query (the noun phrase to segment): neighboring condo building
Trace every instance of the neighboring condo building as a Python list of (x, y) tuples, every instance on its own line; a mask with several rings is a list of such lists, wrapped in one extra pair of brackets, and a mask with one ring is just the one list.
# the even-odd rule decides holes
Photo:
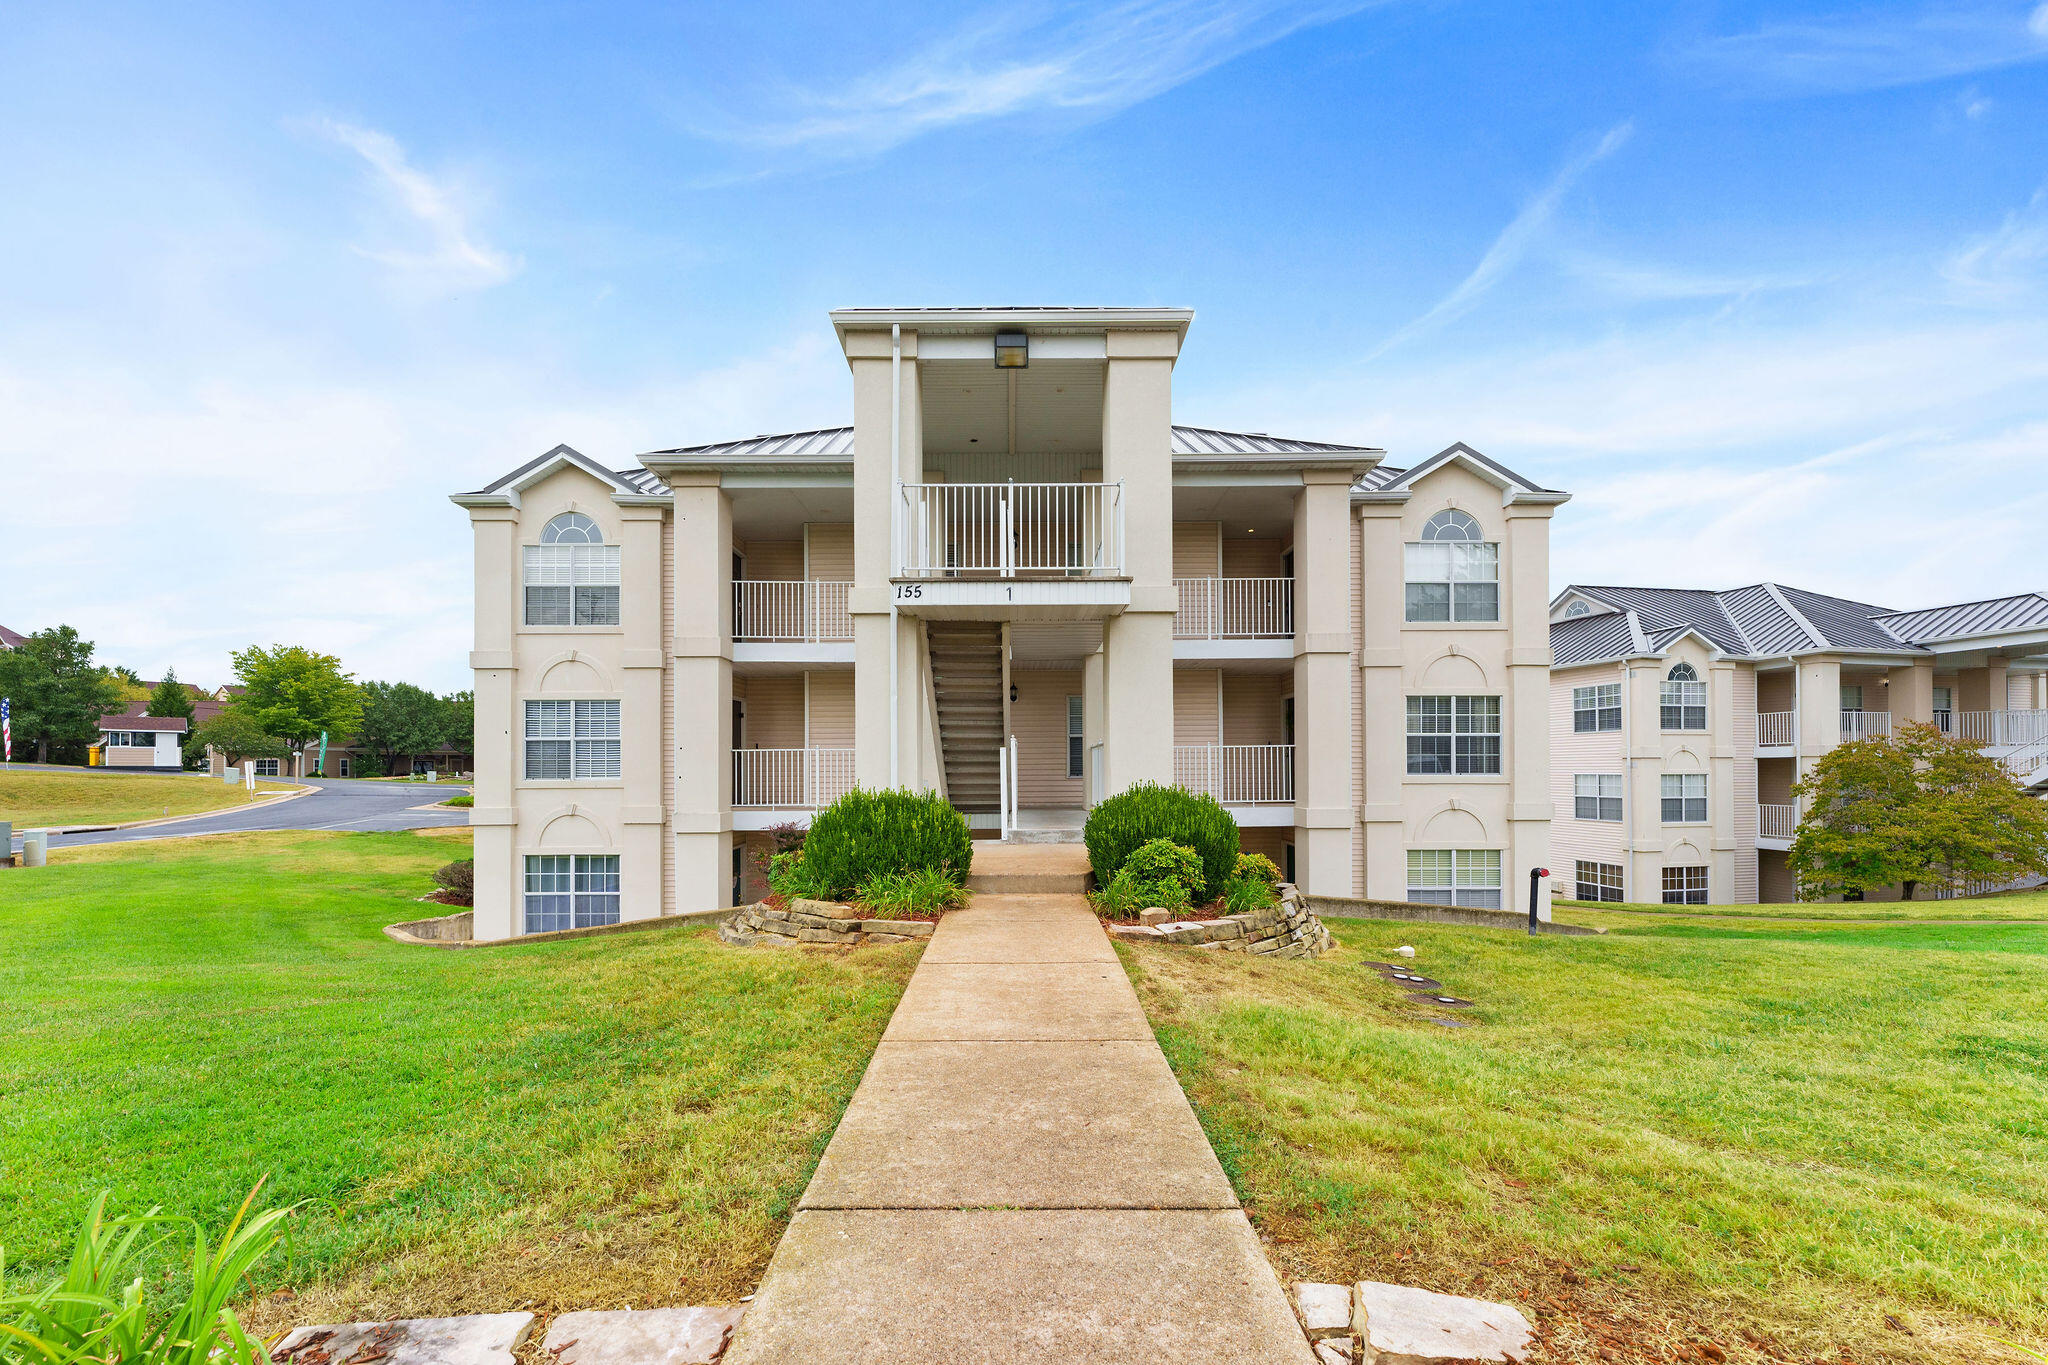
[(747, 853), (854, 785), (938, 789), (986, 836), (1014, 829), (1077, 831), (1093, 802), (1144, 780), (1210, 791), (1236, 814), (1247, 848), (1267, 852), (1311, 893), (1514, 907), (1550, 851), (1548, 569), (1549, 517), (1569, 495), (1540, 487), (1460, 444), (1408, 470), (1387, 469), (1379, 449), (1176, 425), (1171, 378), (1193, 314), (1168, 308), (840, 310), (831, 317), (854, 381), (851, 426), (656, 451), (618, 472), (561, 446), (456, 503), (470, 511), (476, 538), (476, 935), (485, 939), (731, 904), (760, 890)]
[(2048, 786), (2048, 597), (2032, 594), (1903, 613), (1766, 582), (1724, 592), (1572, 585), (1552, 600), (1551, 764), (1555, 805), (1553, 891), (1557, 897), (1633, 902), (1742, 903), (1794, 901), (1798, 890), (1785, 859), (1801, 813), (1792, 788), (1817, 757), (1845, 740), (1884, 734), (1915, 720), (1983, 745), (2029, 786)]

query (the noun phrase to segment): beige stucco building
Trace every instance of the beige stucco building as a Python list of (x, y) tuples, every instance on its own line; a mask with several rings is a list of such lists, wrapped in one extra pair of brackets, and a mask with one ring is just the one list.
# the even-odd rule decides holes
[(1236, 814), (1247, 848), (1268, 852), (1310, 892), (1514, 906), (1550, 853), (1548, 522), (1564, 500), (1460, 444), (1408, 470), (1387, 468), (1378, 449), (1177, 425), (1171, 383), (1193, 314), (1170, 308), (840, 310), (831, 316), (853, 380), (851, 426), (651, 452), (619, 472), (561, 446), (457, 503), (469, 511), (476, 537), (476, 933), (484, 938), (729, 904), (758, 890), (748, 851), (853, 785), (938, 789), (987, 837), (1074, 837), (1091, 803), (1145, 779), (1211, 792)]
[(1903, 613), (1767, 582), (1723, 592), (1573, 585), (1551, 603), (1554, 895), (1589, 900), (1688, 903), (1790, 902), (1798, 893), (1785, 858), (1802, 813), (1792, 788), (1816, 758), (1843, 741), (1883, 734), (1914, 720), (1981, 744), (2030, 787), (2048, 786), (2048, 598), (2032, 594)]

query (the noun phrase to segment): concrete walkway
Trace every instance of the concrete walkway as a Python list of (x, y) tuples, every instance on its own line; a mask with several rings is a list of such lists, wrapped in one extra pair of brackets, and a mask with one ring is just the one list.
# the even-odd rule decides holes
[(733, 1340), (728, 1365), (946, 1362), (1175, 1362), (1179, 1365), (1313, 1365), (1309, 1347), (1255, 1236), (1160, 1049), (1100, 924), (1078, 893), (1018, 890), (1039, 875), (1051, 886), (1071, 886), (1077, 848), (977, 848), (975, 882), (1002, 885), (940, 923)]

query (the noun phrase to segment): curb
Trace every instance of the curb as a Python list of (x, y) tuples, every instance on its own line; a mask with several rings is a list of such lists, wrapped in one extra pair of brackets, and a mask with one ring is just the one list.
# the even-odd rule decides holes
[(24, 827), (16, 833), (40, 832), (55, 835), (134, 829), (174, 824), (199, 819), (214, 817), (259, 805), (267, 808), (301, 798), (321, 789), (310, 786), (299, 786), (294, 789), (237, 807), (230, 806), (178, 816), (158, 817), (126, 822), (59, 826)]

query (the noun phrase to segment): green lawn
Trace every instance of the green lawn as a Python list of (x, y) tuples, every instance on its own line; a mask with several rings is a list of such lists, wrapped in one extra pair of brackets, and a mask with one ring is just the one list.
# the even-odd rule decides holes
[(678, 926), (573, 941), (464, 950), (398, 946), (379, 926), (436, 911), (417, 902), (434, 867), (466, 852), (467, 829), (426, 834), (263, 834), (66, 852), (46, 870), (0, 874), (0, 991), (11, 1027), (0, 1031), (0, 1235), (9, 1269), (48, 1270), (95, 1191), (222, 1223), (261, 1175), (268, 1201), (328, 1200), (298, 1220), (294, 1265), (272, 1270), (258, 1288), (298, 1287), (275, 1321), (506, 1309), (510, 1307), (724, 1302), (750, 1290), (892, 1011), (918, 953), (911, 945), (854, 952), (728, 949), (707, 929)]
[[(1329, 921), (1343, 948), (1315, 963), (1268, 962), (1166, 947), (1122, 948), (1169, 1056), (1286, 1275), (1326, 1280), (1388, 1279), (1504, 1298), (1538, 1308), (1556, 1360), (1661, 1359), (1664, 1346), (1709, 1336), (1733, 1359), (1999, 1360), (1988, 1335), (2040, 1337), (2048, 1314), (2048, 930), (2022, 925), (1827, 924), (1574, 911), (1567, 917), (1607, 927), (1602, 938), (1548, 937), (1407, 923)], [(1359, 963), (1416, 946), (1415, 964), (1477, 1009), (1427, 1010)], [(1784, 1341), (1786, 1356), (1760, 1355), (1742, 1333)], [(1471, 1027), (1443, 1028), (1431, 1016), (1471, 1018)]]
[[(199, 813), (246, 804), (254, 800), (241, 785), (230, 785), (204, 774), (127, 774), (102, 770), (0, 769), (0, 820), (12, 821), (17, 832), (30, 828), (84, 824), (109, 824)], [(287, 791), (293, 784), (263, 781), (257, 783), (260, 791)]]
[(1584, 912), (1759, 918), (1888, 921), (2048, 921), (2048, 889), (1944, 900), (1918, 899), (1913, 901), (1811, 902), (1690, 907), (1661, 904), (1602, 904), (1561, 900), (1554, 902), (1554, 912), (1561, 912), (1567, 922), (1581, 922)]

